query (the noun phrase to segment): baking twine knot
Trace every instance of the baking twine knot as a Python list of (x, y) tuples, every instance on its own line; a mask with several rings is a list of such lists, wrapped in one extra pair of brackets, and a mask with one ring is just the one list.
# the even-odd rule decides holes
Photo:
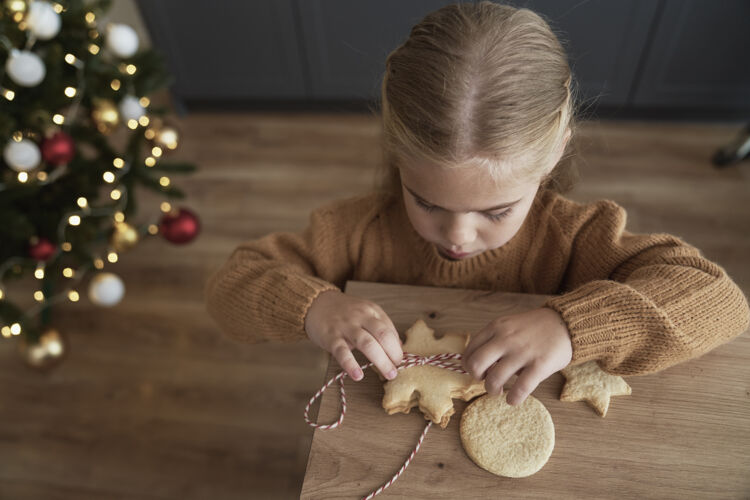
[[(305, 421), (312, 427), (327, 430), (338, 427), (343, 421), (346, 411), (346, 402), (344, 384), (344, 378), (349, 375), (344, 371), (342, 371), (332, 378), (310, 399), (305, 408), (304, 415)], [(339, 382), (340, 389), (341, 412), (337, 421), (327, 424), (318, 424), (310, 420), (308, 415), (311, 406), (335, 380)], [(396, 369), (401, 370), (409, 367), (430, 365), (462, 373), (467, 374), (457, 363), (446, 362), (451, 360), (460, 361), (462, 357), (461, 353), (446, 353), (424, 356), (404, 352), (403, 361)], [(368, 500), (379, 494), (393, 483), (404, 471), (419, 450), (426, 434), (433, 422), (429, 420), (416, 445), (399, 470), (389, 481), (362, 498)], [(359, 366), (363, 371), (372, 366), (372, 362)]]

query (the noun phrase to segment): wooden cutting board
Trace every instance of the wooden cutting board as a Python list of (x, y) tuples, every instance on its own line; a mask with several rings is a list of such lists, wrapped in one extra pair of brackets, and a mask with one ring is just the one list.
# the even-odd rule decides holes
[[(564, 403), (558, 400), (565, 379), (558, 372), (546, 380), (532, 393), (549, 409), (555, 425), (556, 443), (548, 463), (538, 473), (526, 478), (509, 479), (490, 474), (474, 464), (463, 451), (459, 435), (460, 414), (468, 404), (455, 399), (456, 412), (446, 430), (432, 425), (420, 450), (402, 476), (377, 498), (559, 498), (750, 498), (750, 337), (748, 332), (704, 356), (652, 375), (625, 378), (632, 388), (633, 395), (613, 397), (606, 418), (599, 417), (585, 402)], [(308, 499), (361, 498), (396, 474), (427, 423), (417, 408), (409, 414), (388, 415), (381, 407), (382, 383), (371, 369), (361, 382), (346, 381), (347, 413), (342, 425), (335, 429), (314, 431), (301, 497)], [(546, 296), (358, 282), (348, 282), (345, 293), (371, 300), (382, 306), (401, 334), (419, 318), (438, 332), (463, 331), (474, 333), (498, 316), (539, 307)], [(338, 383), (323, 393), (317, 423), (333, 423), (340, 413)], [(322, 384), (341, 370), (332, 359)]]

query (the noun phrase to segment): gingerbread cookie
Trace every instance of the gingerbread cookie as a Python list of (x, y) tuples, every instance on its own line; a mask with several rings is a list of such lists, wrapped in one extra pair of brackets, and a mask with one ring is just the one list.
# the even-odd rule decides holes
[[(478, 395), (485, 393), (484, 382), (474, 380), (470, 375), (434, 366), (424, 365), (400, 369), (396, 378), (384, 384), (385, 393), (382, 402), (383, 408), (390, 414), (400, 412), (407, 413), (417, 405), (427, 419), (445, 428), (454, 412), (453, 398), (460, 398), (467, 401)], [(439, 339), (435, 338), (433, 329), (429, 328), (421, 319), (406, 331), (406, 341), (403, 346), (403, 351), (424, 356), (446, 353), (462, 353), (469, 341), (469, 334), (448, 333)]]
[(602, 417), (606, 416), (611, 396), (630, 395), (632, 390), (622, 377), (606, 373), (601, 369), (596, 361), (590, 361), (581, 364), (564, 368), (561, 372), (567, 380), (560, 396), (560, 401), (576, 401), (585, 400)]
[(543, 404), (532, 396), (528, 396), (523, 403), (515, 406), (508, 404), (505, 395), (495, 396), (486, 395), (471, 403), (463, 412), (460, 425), (460, 435), (462, 444), (467, 454), (477, 465), (494, 474), (514, 478), (525, 477), (535, 473), (545, 465), (551, 455), (555, 440), (554, 427), (551, 416)]

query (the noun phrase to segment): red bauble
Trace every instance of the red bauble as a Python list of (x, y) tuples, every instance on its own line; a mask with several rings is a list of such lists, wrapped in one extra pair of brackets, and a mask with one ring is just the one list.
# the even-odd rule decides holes
[(49, 137), (44, 139), (41, 145), (42, 158), (46, 163), (54, 165), (61, 165), (69, 163), (73, 158), (75, 154), (75, 145), (73, 139), (64, 132), (60, 131)]
[(55, 245), (45, 238), (37, 238), (29, 245), (28, 256), (38, 261), (46, 261), (54, 255), (57, 249)]
[(191, 211), (181, 207), (177, 212), (170, 212), (162, 217), (159, 228), (160, 232), (167, 241), (176, 244), (183, 244), (192, 241), (198, 234), (200, 230), (200, 223), (198, 217)]

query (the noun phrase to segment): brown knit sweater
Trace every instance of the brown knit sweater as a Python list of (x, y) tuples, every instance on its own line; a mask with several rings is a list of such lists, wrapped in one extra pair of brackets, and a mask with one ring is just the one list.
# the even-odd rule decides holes
[(410, 226), (401, 196), (375, 193), (333, 202), (312, 212), (308, 228), (302, 233), (275, 233), (241, 244), (226, 262), (208, 281), (206, 292), (208, 310), (229, 336), (242, 341), (255, 342), (268, 339), (287, 341), (305, 338), (304, 317), (314, 298), (324, 290), (342, 288), (347, 280), (353, 280), (556, 295), (545, 304), (560, 313), (570, 330), (574, 363), (597, 359), (605, 371), (626, 376), (654, 372), (702, 354), (744, 332), (750, 320), (747, 298), (721, 267), (702, 257), (700, 251), (674, 236), (663, 234), (634, 234), (625, 230), (626, 212), (611, 200), (580, 205), (553, 192), (540, 189), (521, 229), (507, 244), (460, 262), (445, 259)]

